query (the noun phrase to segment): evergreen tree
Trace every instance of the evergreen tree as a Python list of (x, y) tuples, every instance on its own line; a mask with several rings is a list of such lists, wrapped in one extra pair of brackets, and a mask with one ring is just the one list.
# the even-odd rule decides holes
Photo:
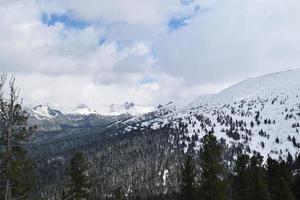
[(295, 200), (300, 200), (300, 155), (299, 153), (296, 157), (293, 167), (294, 173), (292, 188), (294, 196), (295, 196)]
[(265, 200), (270, 200), (270, 194), (268, 190), (268, 185), (266, 171), (262, 164), (263, 162), (263, 157), (259, 155), (255, 155), (250, 158), (249, 174), (249, 182), (250, 186), (249, 197), (250, 200), (258, 200), (256, 199)]
[(27, 125), (28, 115), (22, 108), (21, 103), (18, 99), (19, 90), (15, 86), (15, 80), (13, 76), (9, 82), (9, 93), (8, 97), (4, 97), (3, 88), (6, 83), (7, 74), (2, 74), (0, 77), (0, 185), (0, 199), (10, 200), (15, 199), (31, 199), (30, 194), (31, 193), (36, 181), (33, 171), (33, 165), (24, 148), (24, 144), (34, 131), (34, 128)]
[(88, 165), (84, 157), (83, 153), (79, 152), (74, 154), (67, 169), (68, 177), (68, 178), (62, 197), (63, 200), (88, 200), (89, 198), (90, 185), (89, 178), (87, 174), (88, 169)]
[(291, 187), (292, 183), (292, 172), (289, 165), (285, 162), (283, 161), (279, 162), (271, 158), (268, 158), (267, 163), (268, 176), (269, 188), (270, 193), (273, 200), (293, 200), (294, 198), (293, 196)]
[(239, 200), (249, 200), (251, 196), (250, 194), (249, 196), (250, 188), (249, 179), (251, 178), (249, 172), (249, 163), (250, 159), (248, 155), (243, 154), (238, 157), (236, 162), (235, 164), (234, 171), (235, 173), (232, 186), (233, 191), (234, 199)]
[(122, 188), (123, 187), (118, 186), (120, 187), (116, 187), (118, 188), (114, 191), (113, 197), (115, 197), (112, 199), (117, 200), (124, 200), (125, 198), (125, 193)]
[(300, 200), (300, 173), (299, 173), (295, 175), (294, 178), (292, 187), (294, 196), (295, 196), (295, 200)]
[(188, 155), (184, 164), (180, 170), (180, 176), (179, 180), (180, 184), (180, 188), (182, 197), (183, 200), (195, 200), (196, 190), (195, 175), (196, 177), (195, 169), (195, 165), (192, 157)]
[(222, 200), (227, 199), (226, 188), (227, 190), (227, 185), (225, 181), (224, 182), (225, 176), (225, 169), (223, 161), (222, 152), (222, 147), (213, 134), (214, 133), (209, 133), (203, 137), (202, 142), (202, 146), (199, 153), (201, 171), (200, 172), (200, 193), (204, 200)]

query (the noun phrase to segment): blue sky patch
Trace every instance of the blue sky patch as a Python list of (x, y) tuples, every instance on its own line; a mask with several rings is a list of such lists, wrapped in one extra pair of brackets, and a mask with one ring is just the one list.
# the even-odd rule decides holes
[(90, 23), (86, 21), (78, 19), (73, 18), (72, 15), (68, 14), (57, 14), (53, 13), (51, 14), (43, 13), (41, 17), (41, 21), (45, 24), (49, 26), (52, 26), (56, 24), (56, 23), (60, 23), (65, 24), (63, 25), (69, 28), (82, 29), (83, 29), (91, 25), (90, 24)]
[(99, 40), (98, 44), (100, 45), (98, 46), (101, 46), (107, 41), (106, 38), (101, 37)]
[(169, 30), (174, 31), (172, 30), (176, 30), (182, 27), (187, 25), (188, 23), (188, 19), (190, 19), (190, 17), (174, 17), (173, 19), (172, 17), (168, 23)]
[(158, 80), (145, 76), (147, 77), (145, 77), (139, 82), (141, 85), (151, 83), (156, 83), (157, 81)]

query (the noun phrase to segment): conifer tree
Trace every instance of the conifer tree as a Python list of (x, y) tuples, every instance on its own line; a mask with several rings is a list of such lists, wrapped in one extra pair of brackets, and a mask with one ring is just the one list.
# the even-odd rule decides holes
[(24, 148), (24, 144), (34, 131), (34, 128), (27, 125), (28, 115), (22, 108), (21, 103), (18, 98), (19, 91), (15, 86), (15, 81), (14, 77), (11, 78), (8, 85), (9, 91), (8, 97), (4, 97), (3, 88), (5, 86), (7, 77), (5, 73), (0, 76), (0, 185), (0, 199), (10, 200), (17, 199), (30, 199), (30, 194), (35, 184), (35, 177), (33, 171), (33, 163), (27, 155), (26, 151)]
[(227, 187), (225, 180), (224, 182), (225, 176), (225, 169), (223, 161), (222, 152), (222, 147), (213, 134), (214, 133), (209, 133), (203, 137), (202, 142), (202, 146), (199, 151), (200, 165), (201, 170), (200, 173), (200, 192), (202, 199), (207, 200), (223, 200), (228, 199), (226, 191)]
[(193, 159), (191, 156), (187, 156), (187, 157), (184, 164), (180, 170), (180, 178), (179, 176), (180, 182), (179, 180), (180, 184), (181, 196), (183, 200), (194, 200), (196, 195), (196, 187), (195, 176), (196, 178), (195, 165)]
[(69, 166), (67, 167), (68, 179), (65, 187), (63, 192), (62, 199), (65, 200), (89, 200), (90, 186), (89, 178), (87, 174), (88, 168), (88, 164), (85, 159), (84, 154), (80, 152), (76, 152), (71, 159)]
[(292, 187), (293, 193), (295, 197), (295, 200), (300, 200), (300, 173), (299, 173), (295, 175), (294, 178)]
[(259, 155), (255, 155), (251, 157), (250, 162), (249, 171), (249, 175), (250, 179), (249, 180), (250, 184), (249, 199), (252, 200), (258, 200), (256, 199), (265, 200), (270, 200), (270, 194), (268, 190), (268, 185), (266, 171), (262, 164), (263, 162), (263, 157)]
[(238, 157), (236, 162), (235, 164), (234, 171), (235, 173), (232, 188), (233, 186), (234, 198), (234, 199), (239, 200), (248, 200), (250, 196), (249, 194), (250, 190), (249, 179), (251, 178), (249, 174), (249, 163), (250, 159), (248, 155), (243, 154)]
[(267, 163), (268, 176), (269, 188), (270, 193), (273, 200), (293, 200), (294, 198), (291, 187), (292, 183), (292, 172), (289, 165), (285, 162), (283, 161), (278, 161), (271, 158), (268, 158)]
[(294, 173), (292, 188), (294, 196), (295, 196), (295, 200), (300, 200), (300, 155), (299, 153), (296, 157), (293, 167)]
[(125, 193), (122, 188), (122, 186), (121, 188), (120, 186), (116, 188), (113, 195), (114, 198), (112, 199), (117, 200), (124, 200), (125, 198)]

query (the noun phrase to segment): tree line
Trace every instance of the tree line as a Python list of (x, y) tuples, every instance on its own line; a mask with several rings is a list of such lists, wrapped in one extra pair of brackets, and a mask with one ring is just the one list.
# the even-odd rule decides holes
[(287, 160), (275, 160), (269, 157), (264, 164), (263, 157), (258, 154), (251, 156), (244, 154), (239, 154), (232, 167), (224, 162), (222, 146), (213, 134), (209, 133), (202, 138), (202, 146), (196, 158), (188, 155), (183, 165), (180, 170), (179, 178), (180, 186), (180, 195), (179, 199), (188, 200), (275, 200), (300, 200), (300, 156), (294, 161), (289, 153)]

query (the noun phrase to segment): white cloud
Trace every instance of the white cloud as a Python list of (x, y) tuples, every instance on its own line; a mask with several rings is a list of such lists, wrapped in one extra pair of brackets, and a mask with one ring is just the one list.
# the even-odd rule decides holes
[(238, 80), (255, 75), (288, 69), (296, 66), (300, 67), (300, 59), (298, 55), (300, 51), (299, 41), (300, 37), (300, 26), (299, 15), (300, 2), (295, 0), (281, 1), (270, 0), (266, 1), (251, 0), (245, 1), (229, 0), (220, 1), (209, 11), (197, 16), (191, 20), (189, 25), (182, 28), (171, 34), (166, 34), (156, 40), (154, 46), (159, 56), (159, 64), (163, 71), (177, 77), (181, 77), (191, 84), (200, 84), (212, 82), (222, 82), (230, 80)]
[[(155, 105), (175, 99), (191, 98), (203, 93), (216, 92), (233, 82), (255, 75), (287, 69), (300, 65), (300, 44), (300, 26), (299, 15), (300, 2), (296, 0), (221, 0), (200, 0), (188, 1), (184, 4), (179, 0), (89, 0), (85, 1), (73, 0), (44, 0), (4, 1), (0, 0), (0, 39), (0, 69), (16, 74), (25, 101), (29, 103), (50, 103), (63, 107), (72, 107), (83, 102), (99, 110), (112, 103), (131, 101), (144, 105)], [(42, 22), (41, 17), (44, 13), (50, 14), (66, 15), (72, 19), (86, 21), (88, 25), (82, 28), (72, 28), (62, 21), (47, 25)], [(174, 18), (188, 18), (188, 24), (173, 31), (169, 30), (169, 21)], [(152, 82), (143, 82), (148, 76)], [(101, 37), (104, 42), (100, 44)]]
[[(167, 0), (162, 1), (160, 0), (112, 0), (108, 1), (104, 0), (88, 0), (84, 1), (78, 0), (60, 0), (53, 4), (57, 9), (58, 5), (66, 10), (72, 10), (77, 17), (92, 21), (102, 21), (110, 23), (119, 23), (140, 24), (154, 26), (159, 25), (167, 20), (167, 17), (171, 15), (180, 9), (181, 5), (181, 1)], [(43, 7), (49, 8), (46, 4)]]

